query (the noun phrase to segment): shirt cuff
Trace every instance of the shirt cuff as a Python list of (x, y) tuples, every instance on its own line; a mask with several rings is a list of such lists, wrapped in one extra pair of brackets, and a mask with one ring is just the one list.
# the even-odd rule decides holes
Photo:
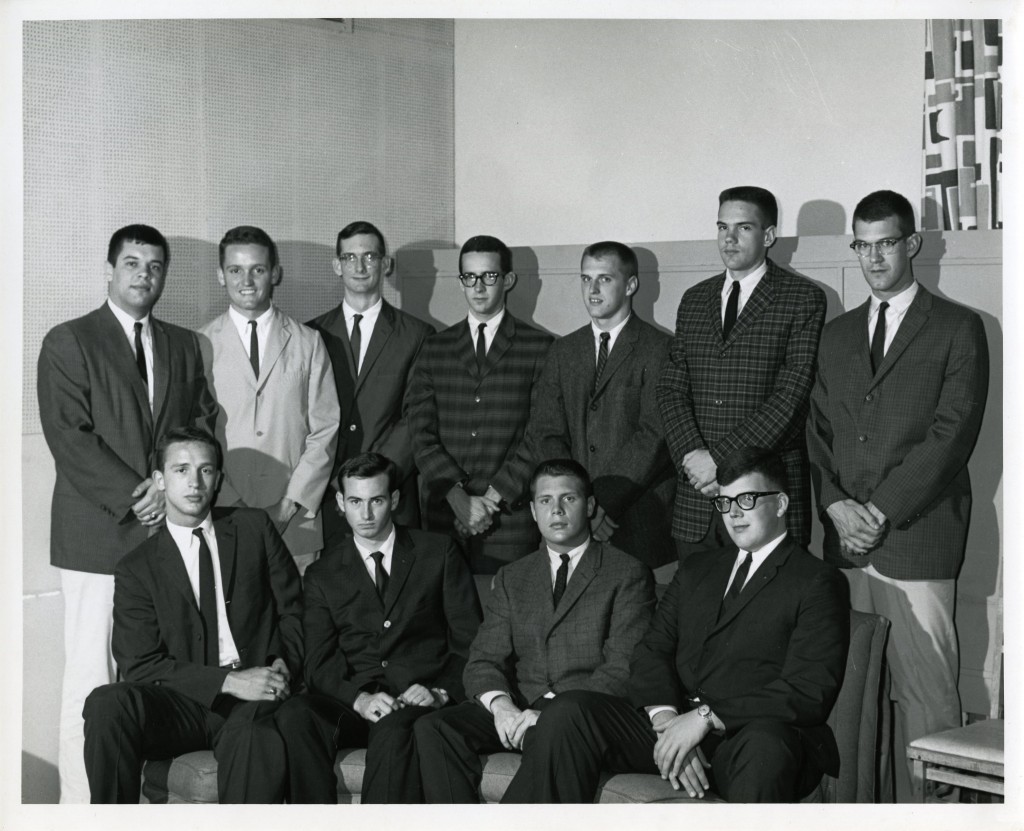
[(497, 698), (501, 696), (507, 696), (511, 699), (508, 693), (504, 691), (497, 690), (483, 693), (478, 696), (478, 699), (484, 708), (491, 712), (491, 703)]
[(647, 708), (647, 714), (653, 723), (654, 716), (661, 712), (669, 712), (674, 715), (678, 715), (678, 710), (676, 707), (669, 705), (664, 705), (660, 706), (655, 706)]

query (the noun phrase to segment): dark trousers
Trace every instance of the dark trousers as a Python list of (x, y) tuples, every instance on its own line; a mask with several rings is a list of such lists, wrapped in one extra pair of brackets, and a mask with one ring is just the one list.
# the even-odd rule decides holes
[(165, 759), (196, 750), (212, 749), (218, 764), (218, 796), (221, 803), (274, 803), (283, 801), (287, 766), (285, 745), (273, 718), (278, 702), (247, 702), (228, 696), (218, 696), (212, 709), (174, 691), (152, 684), (120, 683), (98, 687), (86, 699), (83, 714), (85, 721), (85, 764), (93, 803), (139, 803), (143, 761)]
[(283, 705), (277, 717), (281, 730), (302, 738), (303, 744), (313, 749), (313, 758), (305, 769), (294, 769), (290, 776), (291, 801), (297, 803), (333, 804), (337, 802), (337, 782), (334, 767), (337, 750), (341, 747), (366, 747), (366, 761), (361, 791), (361, 803), (402, 804), (423, 802), (418, 758), (414, 744), (413, 725), (416, 720), (435, 711), (431, 708), (406, 706), (373, 723), (366, 721), (350, 707), (330, 697), (317, 695), (302, 695), (291, 699)]

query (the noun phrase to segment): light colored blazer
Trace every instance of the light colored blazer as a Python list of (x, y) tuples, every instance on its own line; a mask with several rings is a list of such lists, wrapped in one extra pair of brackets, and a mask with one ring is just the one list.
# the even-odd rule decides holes
[(340, 412), (330, 360), (320, 335), (275, 308), (271, 334), (262, 350), (259, 380), (254, 376), (244, 347), (227, 311), (198, 330), (206, 374), (220, 409), (215, 432), (224, 450), (224, 482), (218, 496), (218, 505), (232, 505), (240, 499), (249, 507), (268, 508), (285, 496), (302, 506), (282, 536), (292, 555), (311, 553), (323, 547), (323, 536), (319, 508), (333, 467)]

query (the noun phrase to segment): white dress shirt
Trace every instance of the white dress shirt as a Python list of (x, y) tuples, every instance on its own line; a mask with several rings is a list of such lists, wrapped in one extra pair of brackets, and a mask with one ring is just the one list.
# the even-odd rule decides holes
[[(213, 565), (218, 623), (218, 653), (220, 666), (227, 666), (239, 660), (239, 655), (231, 631), (227, 615), (222, 583), (222, 574), (219, 557), (219, 550), (211, 516), (209, 513), (197, 527), (202, 530), (210, 552)], [(178, 525), (167, 519), (166, 526), (182, 557), (197, 604), (200, 603), (199, 568), (199, 542), (193, 533), (194, 528)]]
[(609, 334), (608, 347), (609, 356), (617, 339), (623, 328), (628, 322), (631, 316), (631, 314), (613, 328), (609, 330), (601, 330), (592, 320), (592, 332), (594, 337), (595, 351), (595, 362), (600, 349), (600, 342), (601, 334), (605, 333)]
[[(883, 354), (886, 354), (893, 341), (902, 321), (918, 292), (919, 285), (915, 280), (912, 284), (899, 294), (886, 301), (889, 305), (886, 311), (886, 324)], [(873, 294), (870, 298), (870, 305), (868, 321), (868, 344), (872, 341), (877, 321), (878, 313), (882, 301)]]
[[(274, 320), (274, 308), (272, 304), (271, 307), (255, 319), (261, 371), (262, 376), (263, 359), (266, 351), (266, 346)], [(238, 333), (247, 357), (251, 359), (250, 352), (251, 338), (250, 319), (237, 312), (233, 307), (229, 306), (228, 313), (231, 321)]]
[(485, 340), (485, 351), (489, 352), (497, 331), (506, 313), (504, 306), (499, 313), (486, 322), (479, 319), (471, 312), (468, 313), (468, 324), (470, 329), (471, 339), (475, 350), (478, 337), (479, 326), (482, 322), (485, 326), (484, 334)]
[(343, 300), (342, 307), (347, 333), (351, 341), (355, 314), (362, 315), (360, 322), (360, 351), (356, 368), (357, 376), (359, 372), (374, 330), (375, 325), (382, 309), (382, 299), (378, 299), (376, 303), (365, 311), (360, 312), (350, 306), (347, 301)]
[(107, 303), (124, 331), (133, 355), (137, 358), (135, 347), (135, 331), (134, 327), (136, 322), (142, 323), (141, 338), (145, 355), (148, 382), (147, 387), (148, 402), (151, 413), (153, 412), (155, 381), (154, 377), (153, 348), (151, 317), (148, 313), (143, 319), (137, 321), (130, 315), (108, 299)]
[[(739, 279), (739, 294), (737, 304), (737, 321), (746, 303), (767, 271), (767, 261), (764, 261), (759, 267), (749, 274)], [(726, 307), (733, 283), (737, 281), (732, 272), (727, 269), (727, 275), (723, 286), (721, 307), (723, 325)]]
[(390, 576), (392, 572), (393, 551), (396, 537), (395, 527), (393, 523), (388, 537), (382, 542), (371, 548), (366, 545), (367, 541), (354, 534), (353, 540), (371, 579), (375, 583), (376, 578), (375, 569), (375, 563), (371, 555), (378, 551), (383, 554), (382, 565), (386, 573)]

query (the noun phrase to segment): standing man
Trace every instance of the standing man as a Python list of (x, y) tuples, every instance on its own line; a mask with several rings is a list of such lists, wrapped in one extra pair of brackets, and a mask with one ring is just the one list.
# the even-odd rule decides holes
[(657, 389), (669, 449), (679, 474), (672, 528), (682, 562), (693, 551), (728, 545), (725, 527), (708, 500), (718, 493), (717, 467), (726, 454), (745, 446), (761, 446), (780, 452), (786, 467), (790, 500), (787, 521), (793, 539), (804, 547), (810, 542), (811, 496), (804, 430), (818, 344), (826, 310), (825, 293), (810, 281), (779, 268), (765, 255), (775, 240), (778, 211), (775, 197), (762, 187), (744, 186), (724, 190), (719, 196), (718, 247), (727, 271), (694, 286), (681, 297), (670, 358)]
[(581, 463), (592, 477), (596, 508), (590, 524), (594, 540), (611, 543), (653, 568), (672, 562), (677, 556), (671, 533), (670, 520), (677, 478), (666, 447), (655, 387), (667, 359), (671, 339), (632, 313), (632, 298), (638, 288), (637, 263), (634, 251), (620, 242), (598, 242), (584, 249), (581, 265), (582, 298), (592, 323), (553, 343), (541, 377), (529, 431), (536, 459), (570, 457)]
[(339, 406), (330, 364), (323, 341), (316, 333), (284, 314), (272, 304), (273, 289), (283, 277), (275, 244), (263, 230), (248, 225), (230, 229), (219, 244), (218, 282), (225, 287), (230, 305), (226, 312), (199, 329), (205, 367), (221, 410), (217, 423), (217, 438), (225, 449), (224, 482), (218, 496), (218, 505), (242, 505), (266, 509), (302, 574), (324, 546), (319, 508), (332, 470), (338, 428)]
[(530, 509), (544, 541), (539, 550), (501, 569), (495, 577), (482, 626), (471, 648), (464, 676), (467, 703), (432, 714), (417, 722), (414, 730), (427, 803), (477, 802), (482, 772), (480, 755), (504, 749), (522, 751), (523, 760), (504, 796), (502, 802), (533, 802), (545, 769), (549, 739), (575, 705), (572, 691), (589, 691), (614, 697), (626, 694), (630, 656), (648, 624), (654, 605), (654, 582), (650, 569), (612, 546), (591, 539), (589, 518), (595, 509), (589, 476), (579, 463), (566, 459), (542, 462), (532, 476)]
[(219, 448), (211, 435), (191, 427), (168, 431), (157, 446), (153, 481), (166, 498), (167, 526), (120, 561), (115, 579), (113, 650), (125, 682), (99, 687), (90, 694), (85, 705), (85, 760), (93, 803), (138, 803), (144, 760), (168, 758), (199, 749), (212, 749), (217, 760), (218, 797), (221, 802), (262, 803), (283, 801), (289, 763), (300, 769), (308, 768), (308, 740), (280, 735), (273, 716), (302, 668), (301, 594), (299, 576), (286, 548), (264, 511), (244, 509), (209, 510), (221, 475)]
[(129, 225), (114, 232), (109, 243), (105, 270), (109, 300), (97, 310), (53, 328), (44, 339), (38, 363), (38, 397), (43, 431), (57, 468), (51, 515), (51, 564), (60, 570), (65, 613), (65, 661), (61, 705), (59, 765), (62, 803), (90, 801), (83, 759), (82, 706), (91, 689), (117, 679), (110, 648), (115, 566), (122, 556), (139, 544), (164, 521), (164, 497), (151, 478), (151, 454), (160, 435), (173, 428), (194, 425), (211, 430), (217, 409), (206, 384), (196, 334), (156, 319), (150, 313), (163, 291), (169, 259), (168, 243), (160, 232), (146, 225)]
[(880, 190), (865, 197), (854, 210), (854, 249), (871, 292), (868, 302), (830, 322), (823, 336), (807, 434), (825, 533), (824, 559), (846, 570), (854, 609), (882, 614), (893, 623), (887, 650), (895, 706), (895, 780), (897, 801), (911, 801), (910, 768), (905, 757), (905, 744), (924, 735), (961, 725), (958, 642), (954, 623), (955, 581), (963, 559), (971, 507), (971, 489), (967, 465), (979, 431), (987, 396), (988, 352), (982, 321), (975, 312), (937, 297), (915, 281), (911, 262), (921, 245), (910, 203), (898, 193)]
[(354, 535), (344, 539), (307, 573), (305, 581), (306, 680), (312, 697), (298, 697), (281, 713), (286, 730), (311, 735), (318, 749), (318, 762), (293, 773), (291, 793), (293, 802), (335, 803), (338, 795), (334, 764), (338, 747), (367, 747), (361, 799), (364, 803), (422, 803), (418, 758), (412, 741), (415, 720), (449, 703), (463, 701), (462, 671), (481, 618), (477, 589), (461, 552), (449, 537), (397, 526), (391, 520), (400, 498), (395, 463), (375, 452), (353, 456), (341, 466), (338, 503)]
[[(382, 454), (398, 465), (400, 498), (394, 520), (408, 527), (419, 527), (420, 520), (413, 451), (403, 405), (414, 362), (426, 337), (434, 331), (430, 325), (394, 307), (381, 298), (382, 279), (393, 271), (395, 261), (387, 254), (383, 234), (371, 223), (357, 220), (342, 229), (337, 237), (333, 270), (342, 281), (344, 294), (343, 303), (307, 324), (320, 332), (330, 357), (341, 409), (340, 429), (332, 481), (343, 463), (351, 457), (370, 451)], [(349, 533), (349, 526), (338, 512), (338, 490), (333, 485), (328, 487), (323, 504), (325, 548), (332, 548), (338, 537)]]
[(460, 251), (460, 277), (469, 309), (468, 318), (427, 339), (414, 369), (408, 400), (415, 457), (426, 498), (426, 527), (444, 533), (457, 532), (463, 541), (473, 573), (488, 574), (531, 551), (536, 545), (536, 527), (527, 511), (525, 493), (531, 467), (530, 455), (523, 438), (535, 396), (535, 387), (553, 338), (507, 313), (505, 295), (516, 283), (510, 250), (502, 241), (486, 235), (468, 239)]

